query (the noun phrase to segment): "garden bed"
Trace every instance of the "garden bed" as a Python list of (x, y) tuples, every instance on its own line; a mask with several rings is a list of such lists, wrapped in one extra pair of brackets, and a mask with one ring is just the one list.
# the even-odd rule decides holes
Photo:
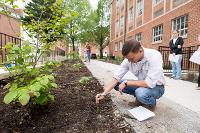
[(22, 107), (19, 103), (9, 105), (3, 104), (3, 97), (8, 90), (2, 88), (5, 84), (6, 80), (0, 82), (0, 91), (1, 95), (0, 100), (0, 132), (29, 132), (27, 133), (36, 132), (57, 132), (67, 132), (71, 133), (77, 132), (94, 133), (92, 132), (104, 133), (111, 132), (115, 133), (122, 132), (134, 132), (130, 127), (120, 115), (114, 115), (115, 107), (112, 102), (109, 96), (105, 98), (105, 100), (101, 101), (99, 105), (96, 105), (95, 100), (95, 96), (98, 92), (102, 92), (102, 88), (103, 88), (95, 78), (92, 78), (87, 84), (83, 85), (80, 84), (79, 81), (82, 76), (92, 76), (84, 65), (79, 71), (73, 69), (72, 65), (78, 62), (76, 61), (65, 61), (62, 66), (61, 66), (54, 71), (59, 88), (51, 91), (55, 96), (55, 102), (42, 107), (35, 105), (30, 104)]

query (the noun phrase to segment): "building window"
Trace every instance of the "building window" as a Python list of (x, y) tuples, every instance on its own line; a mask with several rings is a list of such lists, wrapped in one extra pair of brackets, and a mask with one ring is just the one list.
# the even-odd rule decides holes
[(128, 18), (128, 22), (132, 21), (134, 16), (132, 15), (134, 15), (133, 12), (133, 7), (131, 7), (130, 9), (129, 7)]
[(116, 41), (115, 46), (115, 51), (118, 51), (118, 43)]
[(154, 19), (155, 18), (163, 14), (164, 12), (164, 8), (162, 8), (154, 12), (153, 17), (154, 15)]
[(141, 31), (139, 34), (138, 32), (135, 36), (136, 41), (142, 42), (140, 41), (142, 40)]
[(176, 7), (180, 5), (186, 1), (187, 0), (173, 0), (173, 7)]
[(162, 1), (164, 0), (154, 0), (154, 5), (158, 4)]
[(163, 29), (163, 25), (160, 25), (153, 28), (153, 42), (158, 42), (162, 41)]
[(123, 28), (124, 24), (124, 19), (123, 15), (120, 19), (120, 28)]
[(172, 30), (174, 31), (175, 30), (179, 31), (179, 35), (182, 37), (187, 37), (188, 29), (188, 16), (186, 15), (187, 16), (182, 16), (173, 20), (172, 23)]
[(137, 0), (137, 14), (138, 16), (142, 15), (143, 11), (143, 0)]
[(120, 41), (119, 46), (119, 50), (122, 51), (123, 44), (122, 41)]

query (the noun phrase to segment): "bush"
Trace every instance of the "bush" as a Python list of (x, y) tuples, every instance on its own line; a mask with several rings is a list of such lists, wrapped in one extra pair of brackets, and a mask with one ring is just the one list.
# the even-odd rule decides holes
[(41, 105), (44, 105), (48, 103), (48, 101), (54, 101), (54, 96), (50, 94), (50, 89), (53, 88), (57, 88), (57, 84), (55, 82), (54, 76), (52, 73), (54, 67), (57, 67), (61, 64), (58, 62), (46, 62), (44, 66), (39, 68), (36, 68), (36, 62), (33, 61), (29, 62), (26, 60), (31, 60), (34, 56), (33, 51), (34, 53), (34, 49), (29, 45), (24, 45), (21, 49), (19, 46), (11, 44), (7, 44), (5, 48), (7, 48), (8, 54), (8, 62), (6, 63), (12, 63), (16, 64), (13, 67), (9, 68), (9, 70), (13, 77), (13, 81), (12, 81), (5, 86), (5, 88), (9, 89), (9, 91), (5, 96), (3, 101), (7, 104), (17, 101), (24, 105), (28, 104), (31, 99), (34, 103)]

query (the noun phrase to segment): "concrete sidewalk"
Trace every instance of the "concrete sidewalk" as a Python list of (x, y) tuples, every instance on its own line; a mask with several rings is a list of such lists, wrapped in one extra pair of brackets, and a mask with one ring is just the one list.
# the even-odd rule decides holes
[[(131, 124), (135, 131), (141, 133), (145, 132), (160, 133), (189, 133), (187, 132), (194, 133), (200, 133), (200, 91), (196, 89), (197, 84), (185, 81), (179, 80), (174, 80), (166, 77), (166, 88), (164, 96), (158, 100), (157, 107), (155, 112), (156, 116), (154, 118), (141, 122), (138, 121), (131, 117), (127, 110), (132, 108), (126, 104), (130, 101), (134, 101), (135, 100), (132, 96), (124, 94), (119, 96), (119, 93), (113, 90), (112, 89), (111, 96), (113, 101), (122, 115), (123, 115), (127, 122)], [(88, 68), (96, 78), (100, 80), (104, 85), (108, 84), (112, 77), (114, 72), (118, 69), (119, 65), (113, 64), (95, 60), (91, 60), (91, 63), (85, 63)], [(130, 73), (127, 73), (124, 78), (127, 79), (135, 79), (136, 77)]]

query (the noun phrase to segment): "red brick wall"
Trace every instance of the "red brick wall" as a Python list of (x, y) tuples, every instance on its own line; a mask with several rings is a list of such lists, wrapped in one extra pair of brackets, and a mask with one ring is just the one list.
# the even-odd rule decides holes
[[(186, 2), (179, 6), (170, 10), (170, 1), (168, 0), (162, 0), (167, 3), (164, 4), (160, 3), (164, 6), (165, 5), (167, 6), (163, 9), (166, 9), (166, 13), (162, 16), (158, 17), (153, 20), (150, 20), (152, 13), (151, 9), (152, 9), (151, 3), (150, 1), (146, 1), (144, 0), (144, 6), (145, 4), (144, 11), (144, 20), (149, 22), (142, 23), (144, 24), (140, 27), (136, 27), (131, 31), (126, 34), (126, 38), (130, 37), (128, 36), (134, 36), (131, 38), (135, 38), (135, 34), (141, 32), (142, 32), (142, 41), (143, 46), (150, 48), (154, 48), (156, 49), (160, 46), (168, 46), (168, 43), (171, 37), (172, 27), (172, 20), (177, 17), (187, 14), (188, 14), (188, 31), (187, 38), (184, 39), (184, 46), (195, 45), (198, 43), (197, 36), (200, 32), (200, 4), (199, 0), (185, 0)], [(152, 44), (152, 28), (159, 25), (163, 23), (163, 39), (161, 43)], [(114, 47), (116, 42), (118, 42), (122, 39), (123, 40), (124, 35), (118, 38), (113, 37), (113, 34), (115, 34), (114, 30), (112, 28), (111, 33), (112, 36), (111, 41), (110, 52), (116, 53), (116, 55), (121, 55), (121, 51), (115, 52), (114, 51)], [(115, 17), (115, 14), (112, 14), (112, 17)], [(114, 4), (116, 0), (113, 1)], [(133, 15), (136, 16), (136, 15), (137, 14)], [(116, 26), (111, 26), (114, 27)]]

